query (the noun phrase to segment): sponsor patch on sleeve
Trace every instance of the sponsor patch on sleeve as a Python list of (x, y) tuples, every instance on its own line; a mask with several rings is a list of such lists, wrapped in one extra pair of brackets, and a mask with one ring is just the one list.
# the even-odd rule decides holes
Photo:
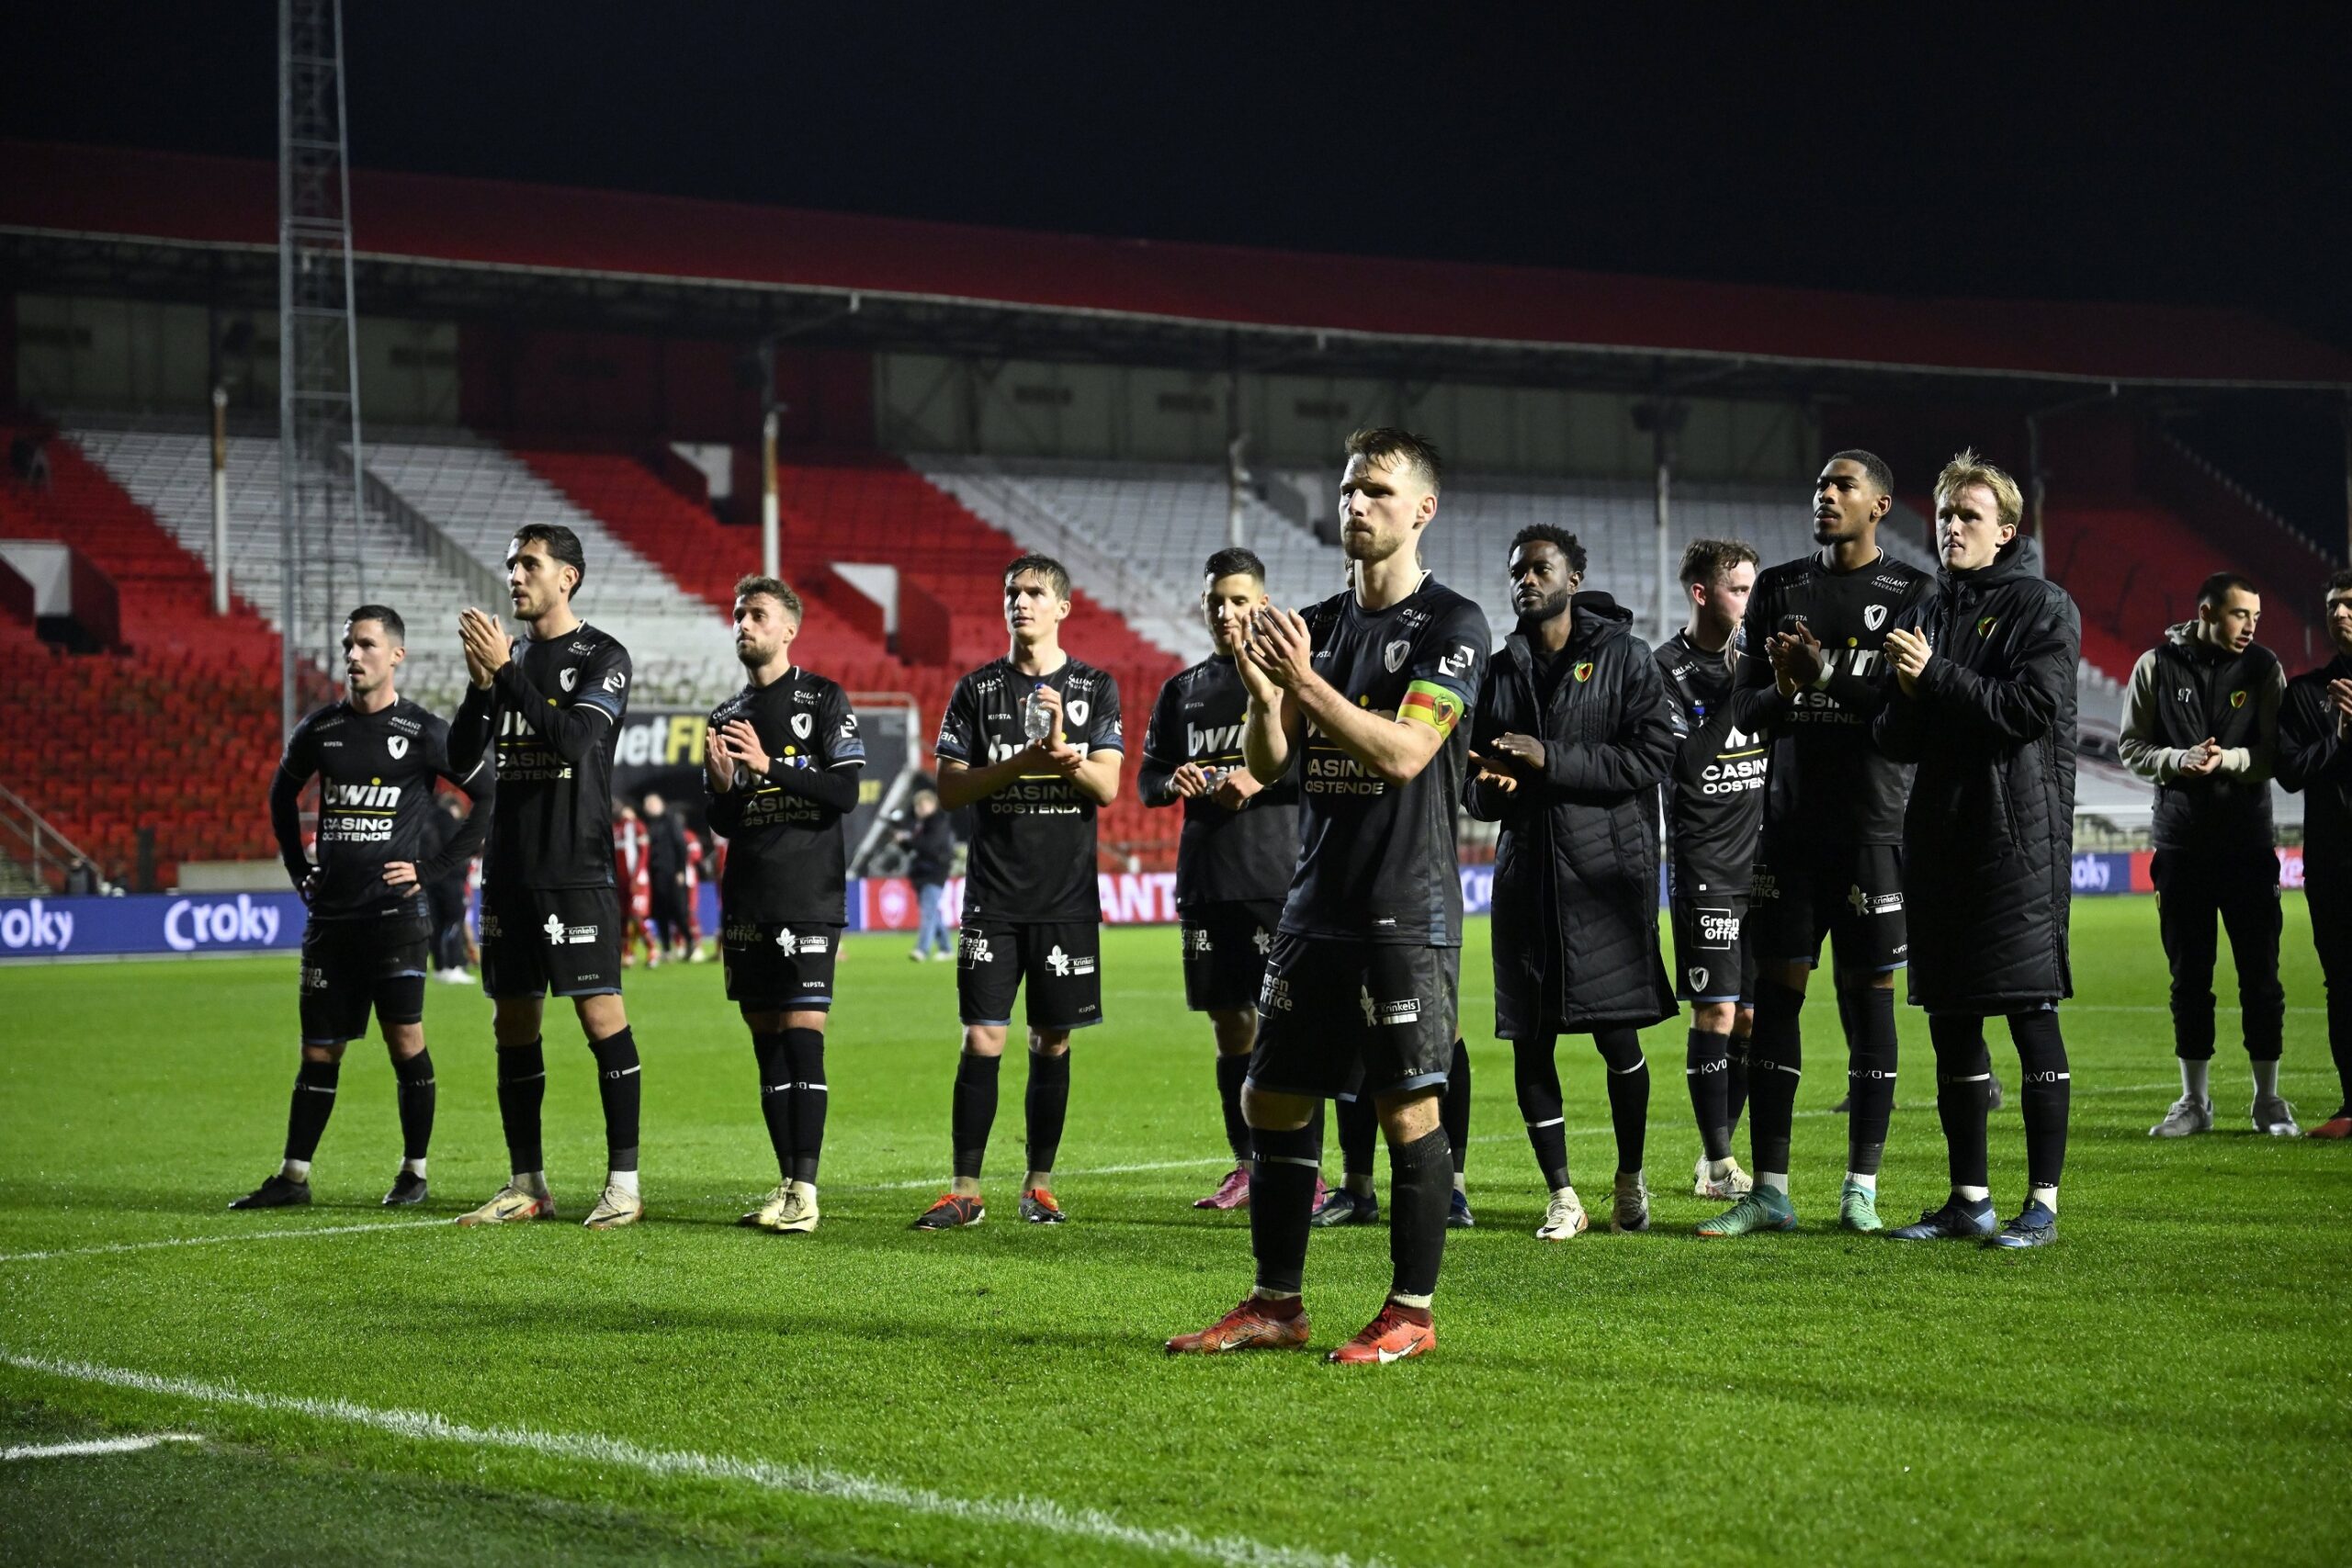
[(1426, 724), (1442, 735), (1449, 735), (1461, 718), (1464, 705), (1455, 693), (1434, 682), (1416, 681), (1408, 689), (1398, 709), (1398, 718)]

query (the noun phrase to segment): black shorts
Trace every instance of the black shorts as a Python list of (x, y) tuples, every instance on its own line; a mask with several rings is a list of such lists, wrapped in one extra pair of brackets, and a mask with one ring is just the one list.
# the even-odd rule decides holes
[(561, 998), (620, 993), (623, 917), (617, 891), (612, 887), (502, 891), (494, 885), (485, 887), (481, 914), (481, 950), (484, 992), (492, 998), (542, 997), (550, 991)]
[(1747, 895), (1720, 893), (1674, 898), (1671, 911), (1678, 998), (1688, 1002), (1716, 1003), (1752, 998), (1755, 964), (1747, 931), (1748, 900)]
[(1206, 902), (1182, 912), (1182, 962), (1187, 1007), (1193, 1011), (1238, 1010), (1256, 1006), (1268, 957), (1283, 906), (1280, 900)]
[(1796, 962), (1818, 965), (1824, 936), (1831, 938), (1836, 969), (1842, 973), (1886, 973), (1906, 966), (1908, 950), (1899, 846), (1890, 845), (1819, 845), (1767, 835), (1761, 841), (1752, 874), (1747, 928), (1751, 953), (1758, 963)]
[(963, 924), (958, 945), (957, 989), (961, 1021), (967, 1025), (1010, 1026), (1016, 991), (1026, 987), (1026, 1023), (1032, 1030), (1057, 1032), (1091, 1026), (1102, 1021), (1100, 967), (1100, 925), (1092, 921), (1031, 923), (981, 920)]
[(300, 1005), (301, 1043), (306, 1045), (340, 1045), (366, 1035), (371, 1009), (379, 1026), (416, 1023), (422, 1020), (424, 985), (433, 932), (428, 920), (422, 917), (341, 920), (312, 920), (306, 925), (301, 944)]
[(837, 924), (797, 924), (728, 921), (722, 925), (720, 946), (727, 998), (746, 1011), (830, 1010), (833, 994), (835, 968), (843, 927)]
[(1277, 933), (1267, 962), (1259, 1003), (1260, 1024), (1248, 1080), (1263, 1090), (1318, 1100), (1390, 1094), (1444, 1085), (1452, 1064), (1456, 1030), (1460, 949), (1323, 940)]

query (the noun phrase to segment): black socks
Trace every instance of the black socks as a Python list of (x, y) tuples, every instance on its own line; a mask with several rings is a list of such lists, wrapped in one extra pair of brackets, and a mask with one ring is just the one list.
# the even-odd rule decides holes
[(523, 1045), (500, 1045), (496, 1051), (498, 1080), (497, 1094), (504, 1136), (510, 1156), (510, 1169), (518, 1174), (545, 1169), (541, 1141), (541, 1111), (545, 1088), (545, 1070), (541, 1040), (536, 1038)]
[(1032, 1049), (1024, 1100), (1028, 1168), (1032, 1172), (1052, 1171), (1065, 1126), (1070, 1083), (1070, 1056), (1068, 1049), (1052, 1055)]
[(1565, 1143), (1563, 1096), (1555, 1056), (1556, 1037), (1548, 1035), (1513, 1041), (1515, 1089), (1529, 1139), (1548, 1192), (1569, 1184)]
[(2022, 1066), (2021, 1110), (2025, 1125), (2029, 1185), (2037, 1188), (2059, 1186), (2065, 1160), (2071, 1092), (2069, 1062), (2055, 1010), (2039, 1010), (2010, 1015), (2009, 1027)]
[(1794, 1102), (1802, 1072), (1800, 1016), (1804, 993), (1783, 985), (1759, 978), (1750, 1046), (1749, 1109), (1752, 1165), (1756, 1173), (1784, 1174), (1788, 1171)]
[(426, 1159), (435, 1121), (436, 1096), (434, 1069), (428, 1051), (420, 1050), (414, 1056), (393, 1060), (399, 1118), (402, 1135), (405, 1160)]
[(285, 1158), (307, 1163), (311, 1159), (333, 1111), (336, 1098), (340, 1064), (335, 1061), (320, 1062), (301, 1060), (291, 1096)]
[(1606, 1086), (1618, 1155), (1618, 1172), (1627, 1175), (1643, 1169), (1651, 1076), (1635, 1030), (1627, 1026), (1594, 1032), (1593, 1041), (1607, 1067)]
[(1237, 1164), (1246, 1164), (1252, 1156), (1252, 1136), (1241, 1111), (1240, 1093), (1249, 1070), (1250, 1054), (1220, 1055), (1216, 1059), (1216, 1075), (1226, 1135)]
[(1465, 1168), (1471, 1111), (1472, 1071), (1465, 1041), (1458, 1037), (1454, 1043), (1447, 1084), (1441, 1109), (1442, 1124), (1446, 1132), (1451, 1148), (1453, 1173), (1461, 1176)]
[[(1320, 1129), (1311, 1122), (1307, 1127), (1287, 1131), (1253, 1129), (1256, 1166), (1251, 1186), (1250, 1218), (1257, 1285), (1261, 1290), (1294, 1294), (1301, 1291), (1312, 1206), (1320, 1157)], [(1444, 1197), (1441, 1190), (1440, 1223), (1442, 1226)]]
[(1893, 987), (1868, 987), (1838, 991), (1838, 1007), (1848, 1043), (1849, 1102), (1848, 1169), (1855, 1174), (1873, 1176), (1878, 1174), (1894, 1108), (1897, 1057)]
[(613, 1035), (589, 1043), (598, 1067), (600, 1096), (604, 1111), (610, 1171), (628, 1173), (638, 1169), (641, 1093), (640, 1063), (630, 1028), (625, 1027)]
[(1344, 1178), (1363, 1182), (1367, 1190), (1374, 1179), (1374, 1146), (1377, 1141), (1377, 1115), (1370, 1096), (1337, 1100), (1337, 1120)]
[(792, 1113), (793, 1084), (783, 1032), (752, 1032), (752, 1042), (758, 1070), (762, 1115), (777, 1163), (780, 1181), (793, 1179), (794, 1135)]
[(1991, 1068), (1981, 1017), (1937, 1014), (1928, 1019), (1937, 1064), (1939, 1116), (1947, 1144), (1950, 1178), (1952, 1187), (1988, 1187), (1987, 1128)]
[(1692, 1029), (1688, 1032), (1686, 1049), (1686, 1080), (1705, 1156), (1713, 1162), (1731, 1158), (1728, 1094), (1730, 1037), (1726, 1034)]
[(955, 1177), (978, 1179), (997, 1111), (1001, 1056), (983, 1056), (967, 1050), (959, 1057), (952, 1101), (951, 1124)]
[(1452, 1156), (1442, 1125), (1408, 1145), (1390, 1145), (1392, 1295), (1427, 1299), (1434, 1291), (1441, 1264), (1452, 1190)]
[(779, 1037), (790, 1086), (787, 1105), (791, 1144), (790, 1167), (786, 1173), (790, 1179), (815, 1182), (822, 1147), (829, 1099), (824, 1063), (824, 1032), (817, 1029), (793, 1028), (783, 1031)]

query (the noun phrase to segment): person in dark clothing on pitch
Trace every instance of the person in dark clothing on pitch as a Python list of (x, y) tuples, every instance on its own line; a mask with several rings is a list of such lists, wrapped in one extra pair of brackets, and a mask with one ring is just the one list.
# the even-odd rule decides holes
[[(2080, 615), (2066, 592), (2041, 576), (2037, 546), (2018, 534), (2022, 498), (2009, 475), (1964, 450), (1939, 475), (1935, 491), (1940, 571), (1935, 594), (1898, 619), (1885, 644), (1894, 686), (1872, 728), (1883, 751), (1917, 766), (1905, 819), (1905, 887), (1911, 943), (1910, 998), (1928, 1012), (1951, 1186), (1947, 1202), (1888, 1234), (1895, 1240), (1979, 1239), (1997, 1247), (2030, 1247), (2055, 1241), (2058, 1190), (2065, 1156), (2071, 1076), (2056, 1009), (2071, 993), (2069, 940)], [(2030, 1194), (2018, 1215), (1996, 1232), (1989, 1189), (1986, 1126), (1991, 1073), (1983, 1023), (2004, 1015), (2021, 1063)]]
[(1893, 505), (1894, 478), (1883, 459), (1863, 450), (1834, 453), (1816, 479), (1813, 522), (1818, 551), (1762, 571), (1750, 596), (1740, 684), (1758, 695), (1758, 718), (1771, 735), (1763, 826), (1753, 867), (1747, 929), (1758, 964), (1748, 1100), (1754, 1187), (1730, 1209), (1696, 1227), (1702, 1238), (1792, 1231), (1798, 1224), (1789, 1188), (1794, 1104), (1803, 1068), (1801, 1010), (1826, 937), (1834, 950), (1837, 1003), (1848, 1050), (1848, 1166), (1838, 1200), (1841, 1228), (1877, 1232), (1876, 1179), (1893, 1110), (1898, 1052), (1892, 987), (1909, 952), (1899, 861), (1908, 770), (1878, 752), (1870, 728), (1884, 698), (1879, 681), (1886, 629), (1931, 591), (1931, 579), (1881, 550), (1876, 533)]
[(2314, 941), (2326, 986), (2328, 1037), (2342, 1095), (2336, 1112), (2307, 1132), (2306, 1136), (2332, 1140), (2352, 1139), (2352, 570), (2331, 575), (2325, 588), (2324, 618), (2335, 656), (2325, 664), (2289, 682), (2279, 714), (2276, 776), (2286, 789), (2305, 793), (2304, 883)]
[(1657, 793), (1674, 767), (1679, 741), (1677, 717), (1650, 648), (1631, 631), (1632, 615), (1605, 593), (1578, 592), (1588, 557), (1573, 533), (1539, 524), (1518, 533), (1508, 558), (1518, 626), (1491, 661), (1476, 704), (1466, 802), (1472, 817), (1502, 824), (1493, 891), (1493, 963), (1498, 1037), (1512, 1041), (1519, 1102), (1551, 1198), (1538, 1238), (1563, 1242), (1587, 1230), (1589, 1219), (1568, 1177), (1555, 1045), (1561, 1032), (1589, 1032), (1608, 1068), (1608, 1090), (1618, 1150), (1611, 1229), (1645, 1231), (1651, 1217), (1642, 1163), (1650, 1078), (1637, 1031), (1677, 1011), (1658, 947)]
[(687, 881), (688, 855), (684, 825), (657, 792), (648, 792), (640, 803), (640, 813), (647, 832), (651, 898), (651, 923), (659, 929), (653, 939), (665, 955), (682, 961), (688, 955), (689, 928)]
[(922, 788), (912, 795), (910, 818), (895, 829), (895, 835), (910, 852), (909, 878), (916, 890), (919, 921), (917, 939), (908, 956), (919, 963), (929, 957), (945, 961), (954, 958), (954, 945), (940, 914), (944, 889), (953, 869), (956, 842), (953, 827), (933, 789)]
[(2278, 657), (2254, 641), (2261, 613), (2260, 596), (2250, 581), (2232, 571), (2211, 575), (2199, 588), (2197, 619), (2169, 628), (2163, 642), (2139, 659), (2128, 687), (2119, 742), (2122, 761), (2157, 787), (2152, 872), (2158, 897), (2161, 936), (2172, 974), (2170, 1004), (2183, 1091), (2150, 1135), (2180, 1138), (2211, 1130), (2210, 1072), (2216, 1034), (2211, 977), (2217, 953), (2216, 919), (2228, 932), (2238, 974), (2243, 1037), (2255, 1079), (2251, 1118), (2256, 1131), (2297, 1136), (2292, 1110), (2277, 1089), (2284, 1020), (2284, 993), (2278, 978), (2279, 884), (2269, 790), (2285, 679)]

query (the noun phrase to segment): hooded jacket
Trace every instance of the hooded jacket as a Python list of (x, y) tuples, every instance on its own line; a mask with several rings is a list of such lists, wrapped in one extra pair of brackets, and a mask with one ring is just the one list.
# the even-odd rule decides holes
[[(2274, 763), (2278, 718), (2286, 686), (2283, 670), (2276, 655), (2257, 643), (2238, 653), (2217, 647), (2198, 635), (2195, 621), (2169, 626), (2162, 642), (2137, 660), (2129, 684), (2119, 739), (2120, 758), (2134, 773), (2158, 786), (2153, 836), (2156, 848), (2203, 854), (2269, 854), (2275, 838), (2268, 783)], [(2209, 776), (2188, 776), (2179, 771), (2187, 751), (2211, 737), (2222, 748), (2221, 766)]]
[(1890, 672), (1887, 705), (1874, 722), (1875, 739), (1890, 756), (1917, 764), (1905, 820), (1904, 881), (1908, 928), (1911, 1000), (1933, 1011), (2008, 1014), (2071, 996), (2069, 940), (2080, 612), (2063, 589), (2041, 577), (2034, 542), (2019, 536), (1982, 570), (1939, 572), (1935, 592), (1898, 618), (1898, 625), (1923, 632), (1934, 652), (1908, 696)]
[(2339, 654), (2328, 662), (2289, 681), (2278, 721), (2275, 776), (2285, 789), (2306, 793), (2303, 855), (2307, 876), (2316, 870), (2341, 878), (2352, 868), (2352, 739), (2346, 739), (2346, 724), (2327, 701), (2326, 686), (2333, 680), (2352, 679), (2352, 655)]
[(1511, 633), (1486, 671), (1473, 722), (1472, 750), (1484, 755), (1499, 734), (1517, 733), (1542, 740), (1546, 753), (1543, 772), (1509, 792), (1473, 781), (1464, 790), (1471, 816), (1502, 824), (1494, 880), (1492, 944), (1498, 1037), (1514, 1039), (1659, 1021), (1676, 1010), (1658, 946), (1658, 786), (1674, 766), (1679, 740), (1676, 715), (1649, 647), (1631, 632), (1632, 615), (1602, 592), (1583, 592), (1572, 601), (1573, 627), (1547, 703), (1526, 636)]

